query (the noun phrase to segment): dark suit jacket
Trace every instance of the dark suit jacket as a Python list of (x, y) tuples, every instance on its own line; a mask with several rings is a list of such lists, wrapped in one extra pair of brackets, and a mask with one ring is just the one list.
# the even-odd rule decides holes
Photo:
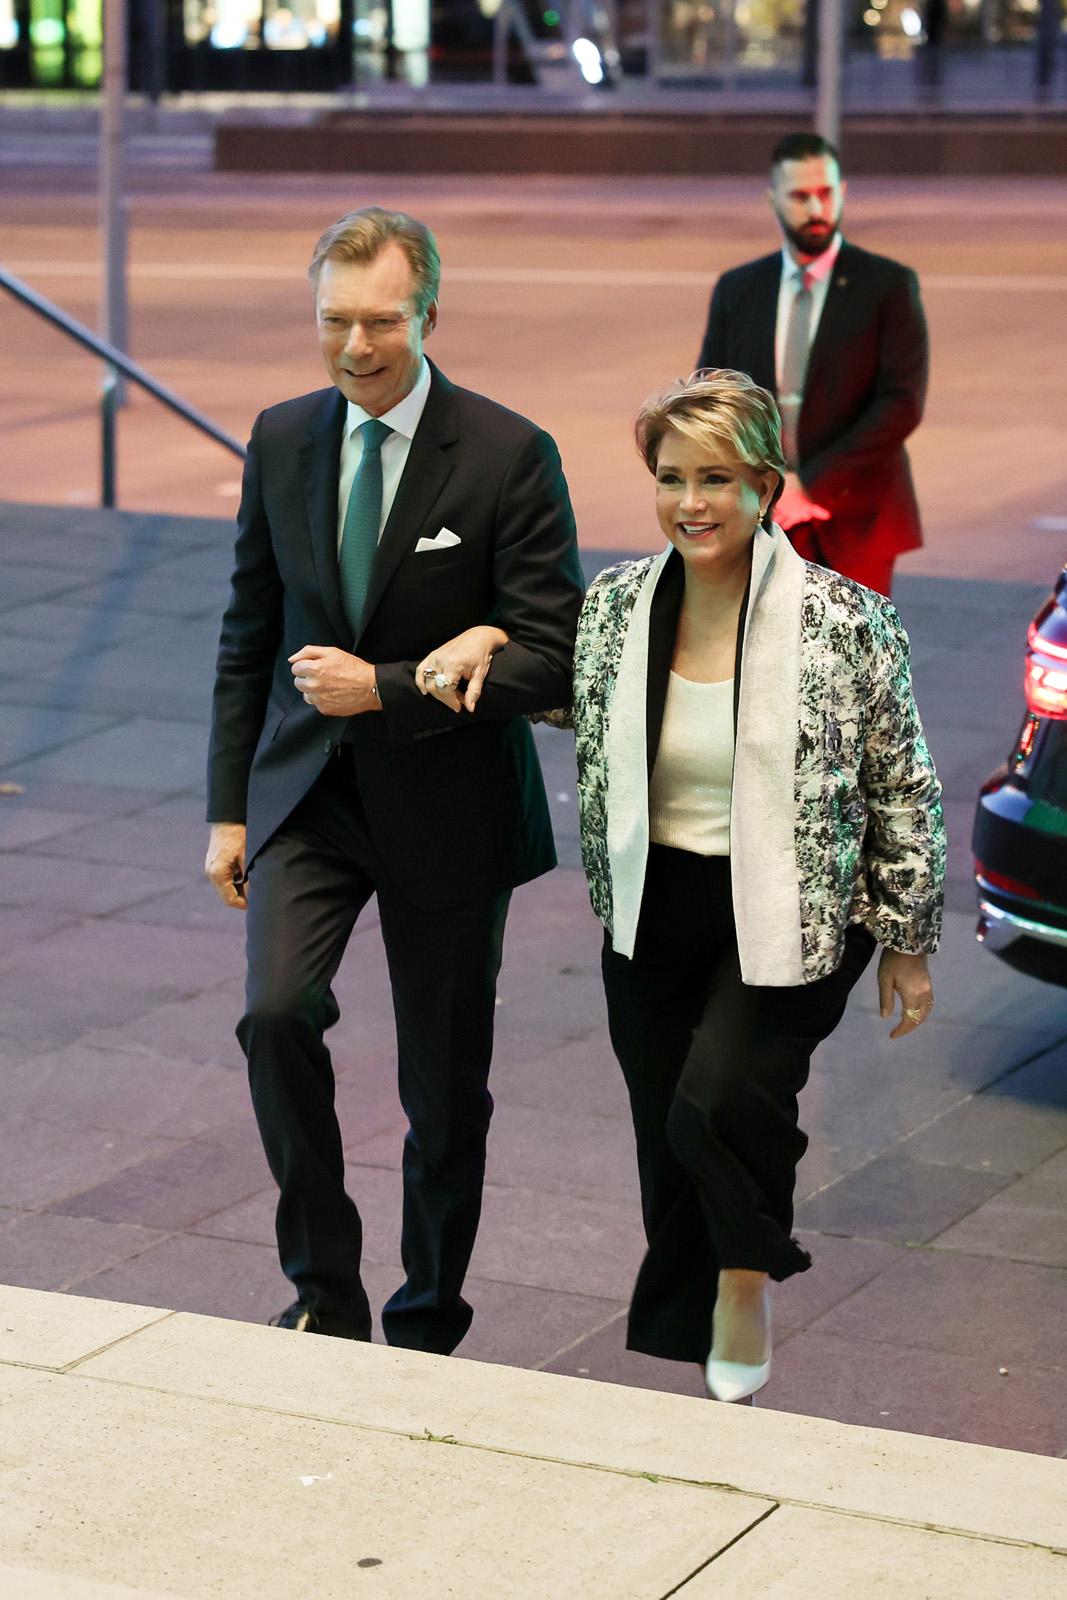
[[(922, 418), (928, 370), (928, 342), (916, 274), (907, 267), (844, 242), (840, 249), (810, 355), (798, 428), (799, 476), (810, 497), (831, 512), (832, 523), (819, 526), (819, 539), (834, 566), (838, 554), (861, 544), (870, 553), (887, 557), (922, 544), (920, 518), (904, 442)], [(699, 366), (737, 368), (776, 395), (775, 332), (782, 257), (778, 252), (725, 273), (714, 288)]]
[[(355, 774), (372, 837), (395, 883), (414, 903), (438, 908), (526, 881), (555, 865), (544, 785), (524, 714), (568, 701), (574, 636), (583, 591), (568, 493), (554, 441), (532, 423), (479, 395), (455, 387), (433, 367), (430, 391), (377, 553), (361, 635), (353, 641), (342, 607), (337, 560), (338, 459), (347, 404), (333, 387), (271, 407), (254, 424), (244, 476), (232, 592), (222, 625), (209, 753), (208, 819), (248, 822), (247, 861), (253, 858), (313, 784), (340, 740), (352, 743)], [(473, 624), (498, 620), (512, 640), (495, 659), (476, 714), (455, 714), (417, 691), (413, 671), (423, 655)], [(295, 690), (287, 657), (309, 642), (353, 651), (375, 664), (383, 712), (325, 719)], [(437, 552), (414, 553), (418, 539), (434, 537), (445, 526), (462, 542)]]

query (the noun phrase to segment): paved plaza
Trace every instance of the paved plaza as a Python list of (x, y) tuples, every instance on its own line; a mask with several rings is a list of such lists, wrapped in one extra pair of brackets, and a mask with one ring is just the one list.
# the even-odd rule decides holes
[[(237, 464), (142, 400), (122, 419), (121, 514), (90, 509), (95, 480), (94, 366), (15, 308), (0, 306), (0, 496), (0, 965), (0, 1059), (6, 1091), (0, 1134), (0, 1282), (261, 1323), (288, 1298), (271, 1246), (272, 1197), (232, 1029), (241, 1007), (242, 927), (203, 883), (202, 771), (213, 653), (229, 565)], [(864, 185), (851, 211), (853, 236), (921, 268), (935, 345), (931, 408), (914, 450), (930, 543), (902, 565), (897, 599), (912, 636), (918, 697), (946, 790), (951, 842), (949, 900), (934, 1019), (914, 1038), (890, 1045), (867, 980), (837, 1034), (819, 1053), (802, 1112), (812, 1143), (801, 1172), (798, 1227), (817, 1264), (779, 1291), (777, 1355), (767, 1408), (1052, 1455), (1067, 1455), (1067, 1006), (1060, 992), (1013, 974), (975, 946), (968, 837), (978, 783), (1005, 754), (1019, 718), (1025, 625), (1063, 558), (1062, 362), (1051, 334), (1067, 282), (1053, 241), (1067, 213), (1064, 185)], [(133, 352), (240, 437), (261, 405), (320, 382), (300, 273), (310, 237), (340, 209), (378, 196), (425, 213), (443, 235), (447, 294), (433, 353), (454, 376), (537, 415), (561, 440), (591, 574), (618, 552), (651, 548), (647, 479), (629, 455), (628, 418), (646, 390), (689, 366), (712, 273), (769, 243), (749, 186), (484, 184), (243, 183), (165, 166), (134, 175)], [(515, 896), (500, 994), (489, 1183), (470, 1287), (476, 1321), (461, 1353), (478, 1360), (697, 1395), (699, 1372), (625, 1353), (622, 1318), (642, 1246), (631, 1135), (623, 1089), (607, 1043), (598, 972), (598, 934), (577, 865), (572, 742), (539, 729), (563, 865)], [(338, 986), (343, 1018), (333, 1035), (351, 1188), (367, 1218), (368, 1288), (376, 1306), (397, 1286), (401, 1139), (388, 985), (373, 916), (356, 933)], [(5, 264), (92, 321), (96, 283), (91, 201), (57, 169), (30, 192), (0, 172), (10, 224)]]
[[(241, 1008), (242, 924), (203, 883), (202, 762), (218, 603), (229, 558), (227, 524), (8, 505), (0, 518), (4, 563), (0, 780), (20, 791), (0, 796), (0, 1051), (6, 1094), (0, 1137), (0, 1281), (262, 1322), (288, 1298), (272, 1247), (273, 1192), (246, 1101), (243, 1063), (232, 1030)], [(798, 1225), (817, 1266), (779, 1290), (777, 1363), (765, 1403), (775, 1408), (1052, 1454), (1067, 1453), (1067, 1014), (1061, 994), (1010, 972), (975, 946), (966, 834), (978, 780), (1000, 755), (1018, 710), (1021, 640), (1042, 586), (911, 577), (900, 582), (900, 607), (912, 631), (918, 692), (948, 793), (952, 878), (935, 1019), (910, 1040), (890, 1044), (867, 979), (838, 1033), (819, 1052), (802, 1111), (813, 1142), (801, 1169)], [(626, 1097), (605, 1036), (596, 926), (577, 864), (572, 740), (539, 729), (563, 866), (515, 895), (501, 979), (488, 1190), (469, 1289), (477, 1316), (462, 1353), (490, 1361), (698, 1394), (699, 1371), (626, 1353), (623, 1314), (642, 1244)], [(343, 1016), (333, 1035), (351, 1189), (366, 1217), (368, 1289), (377, 1305), (397, 1286), (402, 1120), (395, 1097), (393, 1027), (385, 965), (373, 915), (357, 931), (337, 987)]]

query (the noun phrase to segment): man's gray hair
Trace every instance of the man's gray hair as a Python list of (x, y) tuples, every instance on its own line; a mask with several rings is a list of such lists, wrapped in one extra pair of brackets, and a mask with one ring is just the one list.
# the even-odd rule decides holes
[(421, 318), (438, 296), (440, 280), (440, 259), (434, 235), (425, 224), (402, 212), (371, 206), (347, 213), (326, 229), (317, 242), (309, 266), (308, 275), (313, 287), (317, 286), (322, 267), (327, 260), (364, 264), (369, 263), (391, 242), (397, 242), (407, 257), (413, 273), (415, 313)]

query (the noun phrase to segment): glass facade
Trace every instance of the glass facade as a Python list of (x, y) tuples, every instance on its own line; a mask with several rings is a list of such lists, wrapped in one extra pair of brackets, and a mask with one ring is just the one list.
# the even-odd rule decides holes
[(190, 48), (210, 47), (219, 50), (254, 50), (263, 49), (289, 51), (321, 48), (337, 43), (341, 22), (340, 0), (224, 0), (182, 0), (183, 40)]
[[(804, 58), (808, 0), (650, 0), (648, 29), (654, 76), (661, 82), (735, 81), (763, 72), (796, 71)], [(990, 59), (992, 81), (995, 77), (994, 59), (998, 50), (1011, 53), (1013, 47), (1032, 47), (1037, 37), (1042, 0), (846, 0), (847, 54), (890, 62), (913, 60), (927, 47), (960, 53), (972, 63), (984, 48)], [(1060, 49), (1062, 55), (1067, 24), (1067, 4), (1060, 0)]]
[[(412, 84), (488, 81), (492, 75), (494, 18), (505, 0), (129, 0), (131, 82), (150, 89), (320, 91), (397, 79)], [(967, 73), (976, 98), (1033, 97), (1039, 34), (1059, 96), (1067, 89), (1067, 0), (1052, 0), (1060, 19), (1042, 13), (1042, 0), (846, 0), (845, 103), (888, 102), (929, 61), (933, 85)], [(670, 86), (723, 89), (810, 87), (814, 65), (814, 0), (588, 0), (580, 14), (613, 23), (626, 76)], [(0, 0), (0, 87), (94, 88), (101, 71), (101, 0)], [(539, 43), (567, 39), (567, 4), (521, 0), (527, 35)], [(514, 35), (508, 46), (508, 81), (533, 83), (535, 76)]]
[(678, 81), (711, 77), (719, 79), (754, 69), (795, 68), (800, 60), (805, 18), (805, 0), (667, 0), (658, 8), (655, 53), (658, 77)]

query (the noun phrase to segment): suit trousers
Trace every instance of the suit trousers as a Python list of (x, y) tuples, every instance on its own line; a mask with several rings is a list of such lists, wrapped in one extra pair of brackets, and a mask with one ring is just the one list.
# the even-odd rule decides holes
[(740, 1268), (766, 1272), (779, 1281), (810, 1266), (810, 1258), (791, 1236), (796, 1168), (808, 1142), (798, 1125), (798, 1095), (807, 1080), (811, 1055), (842, 1019), (849, 992), (869, 961), (876, 943), (865, 927), (849, 926), (843, 962), (832, 975), (798, 987), (748, 987), (741, 979), (731, 901), (730, 862), (653, 844), (650, 849), (634, 958), (618, 955), (605, 939), (603, 966), (611, 1040), (627, 1084), (634, 1123), (647, 1250), (634, 1290), (628, 1322), (628, 1347), (656, 1357), (703, 1363), (708, 1353), (719, 1269)]
[[(335, 1111), (335, 1077), (324, 1034), (340, 1017), (331, 986), (360, 912), (376, 892), (396, 1024), (399, 1096), (409, 1124), (403, 1150), (402, 1259), (406, 1280), (382, 1310), (382, 1325), (388, 1343), (447, 1355), (468, 1331), (473, 1311), (460, 1294), (478, 1227), (492, 1100), (487, 1087), (493, 1040), (495, 993), (510, 893), (498, 893), (440, 911), (417, 907), (396, 890), (368, 832), (351, 749), (344, 745), (294, 812), (253, 861), (248, 885), (246, 1011), (236, 1031), (248, 1062), (252, 1100), (270, 1169), (280, 1189), (275, 1225), (282, 1268), (309, 1307), (371, 1336), (370, 1306), (361, 1280), (362, 1224), (358, 1209), (345, 1190), (342, 1136)], [(442, 833), (442, 850), (462, 848), (462, 842)]]

